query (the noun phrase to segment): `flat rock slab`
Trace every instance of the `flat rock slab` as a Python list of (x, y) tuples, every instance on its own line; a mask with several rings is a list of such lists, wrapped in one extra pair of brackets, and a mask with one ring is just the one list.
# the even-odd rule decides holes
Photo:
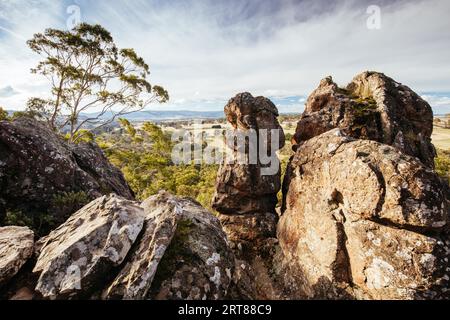
[(80, 297), (85, 297), (98, 287), (103, 285), (113, 268), (120, 266), (126, 257), (130, 249), (142, 230), (145, 218), (142, 210), (136, 202), (126, 200), (115, 195), (102, 197), (92, 202), (77, 212), (65, 223), (46, 237), (39, 241), (40, 254), (33, 272), (40, 274), (36, 290), (46, 298), (57, 299)]
[(0, 229), (0, 285), (5, 283), (18, 273), (21, 268), (27, 261), (33, 253), (34, 241), (34, 232), (25, 227), (4, 227)]
[(146, 216), (144, 230), (121, 272), (103, 294), (105, 299), (176, 299), (194, 300), (207, 299), (222, 299), (226, 296), (233, 272), (234, 264), (234, 257), (228, 245), (225, 233), (221, 230), (220, 221), (200, 205), (191, 199), (175, 197), (164, 191), (159, 194), (151, 197), (142, 203)]

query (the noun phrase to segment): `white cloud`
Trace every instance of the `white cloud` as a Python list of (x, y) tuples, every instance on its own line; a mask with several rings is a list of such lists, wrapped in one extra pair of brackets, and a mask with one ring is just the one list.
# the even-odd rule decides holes
[(18, 94), (20, 94), (11, 86), (5, 86), (7, 87), (0, 88), (0, 97), (9, 98)]
[[(100, 23), (111, 31), (121, 47), (134, 47), (151, 65), (153, 82), (164, 85), (169, 91), (172, 101), (165, 109), (221, 108), (226, 101), (238, 92), (249, 91), (255, 95), (278, 96), (304, 96), (309, 94), (324, 76), (333, 75), (337, 83), (346, 84), (356, 74), (365, 70), (381, 71), (419, 92), (450, 91), (450, 64), (447, 56), (450, 51), (450, 20), (448, 16), (450, 2), (446, 0), (380, 2), (382, 21), (381, 30), (370, 30), (366, 28), (367, 6), (358, 1), (343, 1), (331, 6), (328, 1), (281, 1), (281, 7), (274, 2), (234, 1), (224, 2), (210, 1), (166, 1), (122, 0), (96, 1), (78, 0), (83, 20), (92, 23)], [(46, 93), (45, 82), (29, 74), (29, 69), (38, 61), (21, 40), (0, 30), (0, 85), (12, 86), (22, 93), (9, 101), (13, 107), (20, 107), (27, 96)], [(14, 1), (0, 0), (0, 17), (9, 16), (11, 31), (29, 38), (33, 32), (41, 31), (46, 27), (60, 27), (65, 25), (63, 2), (30, 0)], [(4, 3), (9, 4), (6, 10), (1, 9)], [(302, 108), (304, 100), (297, 103)]]

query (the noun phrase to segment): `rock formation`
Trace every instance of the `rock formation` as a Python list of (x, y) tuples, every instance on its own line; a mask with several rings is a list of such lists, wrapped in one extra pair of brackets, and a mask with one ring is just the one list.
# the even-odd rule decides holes
[(324, 298), (395, 299), (415, 299), (448, 298), (449, 274), (448, 264), (450, 243), (448, 235), (449, 203), (446, 188), (433, 170), (435, 151), (430, 139), (433, 127), (431, 107), (409, 88), (380, 73), (366, 72), (355, 77), (347, 89), (341, 89), (329, 78), (324, 79), (308, 100), (305, 111), (300, 120), (293, 141), (295, 154), (288, 167), (283, 187), (284, 200), (278, 231), (278, 237), (284, 258), (284, 266), (296, 275), (297, 288), (308, 297)]
[(341, 88), (329, 77), (322, 80), (319, 86), (308, 98), (305, 111), (300, 120), (293, 141), (295, 145), (326, 132), (334, 128), (339, 128), (346, 134), (356, 138), (373, 140), (396, 147), (404, 153), (418, 158), (426, 165), (434, 168), (435, 149), (431, 142), (431, 136), (433, 128), (433, 113), (429, 104), (409, 88), (380, 73), (374, 72), (365, 72), (356, 76), (353, 80), (345, 89)]
[(0, 229), (0, 287), (9, 281), (12, 277), (16, 275), (31, 256), (33, 252), (34, 244), (34, 233), (29, 229), (25, 227), (4, 227)]
[(146, 218), (144, 229), (125, 265), (112, 283), (105, 292), (106, 298), (134, 299), (183, 300), (216, 300), (225, 298), (234, 272), (234, 257), (228, 245), (225, 233), (223, 232), (219, 220), (193, 200), (175, 197), (165, 192), (151, 197), (142, 203)]
[(143, 210), (136, 203), (113, 196), (108, 197), (104, 196), (92, 202), (76, 213), (62, 225), (37, 243), (39, 255), (33, 272), (39, 274), (39, 278), (36, 289), (44, 298), (58, 299), (80, 297), (86, 298), (100, 285), (106, 280), (105, 276), (109, 274), (113, 269), (121, 265), (143, 227), (144, 219)]
[[(227, 295), (234, 274), (235, 260), (224, 233), (221, 228), (219, 220), (193, 200), (175, 197), (165, 192), (161, 193), (146, 200), (143, 204), (113, 195), (98, 198), (78, 211), (62, 225), (47, 236), (39, 240), (34, 247), (36, 257), (32, 275), (26, 273), (32, 271), (24, 270), (21, 276), (28, 281), (25, 286), (0, 287), (0, 295), (3, 291), (4, 298), (16, 298), (24, 295), (30, 299), (131, 299), (135, 300), (154, 299), (174, 299), (201, 300), (224, 299)], [(2, 280), (10, 280), (33, 253), (33, 233), (27, 229), (13, 228), (0, 228), (0, 275)]]
[[(263, 175), (262, 170), (268, 165), (261, 165), (259, 154), (256, 163), (233, 163), (225, 162), (220, 167), (216, 184), (216, 191), (212, 204), (214, 209), (220, 213), (219, 217), (228, 236), (231, 241), (250, 245), (258, 239), (270, 238), (275, 235), (277, 216), (275, 212), (275, 207), (277, 203), (277, 194), (281, 187), (280, 174), (279, 170), (274, 175)], [(256, 152), (263, 146), (270, 152), (275, 150), (271, 150), (271, 130), (277, 130), (279, 135), (278, 150), (286, 144), (283, 130), (277, 121), (278, 111), (274, 104), (269, 99), (262, 97), (255, 98), (249, 93), (242, 93), (231, 99), (225, 107), (225, 114), (228, 121), (233, 127), (236, 134), (248, 134), (252, 131), (256, 133), (258, 146), (254, 148)], [(248, 145), (245, 151), (238, 149), (234, 143), (231, 147), (231, 152), (235, 160), (244, 154), (246, 158), (250, 157), (250, 149)], [(267, 140), (261, 139), (259, 133), (267, 130)]]
[(69, 145), (43, 124), (28, 118), (20, 118), (13, 121), (0, 121), (0, 221), (6, 210), (21, 211), (29, 216), (50, 213), (53, 219), (60, 223), (64, 222), (72, 212), (62, 212), (61, 204), (55, 202), (55, 197), (70, 193), (82, 192), (91, 200), (112, 192), (129, 199), (133, 199), (133, 194), (120, 171), (109, 163), (98, 146), (90, 144)]
[(402, 154), (398, 149), (372, 141), (354, 139), (343, 135), (340, 129), (335, 129), (300, 144), (289, 166), (286, 181), (285, 210), (278, 226), (278, 238), (287, 260), (298, 267), (297, 271), (303, 278), (303, 290), (311, 297), (339, 298), (345, 296), (374, 299), (393, 299), (438, 298), (446, 293), (440, 289), (448, 287), (448, 271), (449, 245), (443, 235), (449, 219), (448, 204), (441, 182), (435, 173), (413, 157)]
[[(450, 299), (450, 226), (448, 185), (444, 185), (433, 169), (434, 148), (431, 143), (432, 115), (429, 105), (408, 88), (379, 73), (367, 72), (355, 77), (346, 89), (339, 88), (330, 78), (324, 79), (310, 97), (293, 139), (295, 153), (289, 163), (283, 184), (283, 203), (279, 218), (275, 210), (280, 183), (280, 170), (272, 174), (263, 174), (269, 167), (258, 154), (255, 162), (224, 162), (219, 169), (213, 206), (218, 212), (218, 219), (192, 199), (176, 197), (163, 191), (141, 203), (132, 200), (132, 193), (118, 170), (111, 166), (98, 148), (92, 144), (68, 145), (41, 124), (29, 119), (0, 123), (0, 219), (5, 210), (51, 210), (54, 195), (63, 192), (85, 192), (92, 201), (72, 215), (66, 222), (35, 243), (33, 232), (27, 228), (13, 227), (0, 228), (0, 299), (246, 299)], [(243, 148), (230, 143), (232, 160), (252, 157), (250, 150), (274, 152), (283, 147), (285, 138), (277, 119), (278, 111), (270, 100), (244, 93), (232, 98), (224, 109), (235, 134), (256, 135), (256, 148), (249, 139)], [(269, 130), (278, 130), (278, 138)], [(270, 135), (260, 135), (267, 128)]]

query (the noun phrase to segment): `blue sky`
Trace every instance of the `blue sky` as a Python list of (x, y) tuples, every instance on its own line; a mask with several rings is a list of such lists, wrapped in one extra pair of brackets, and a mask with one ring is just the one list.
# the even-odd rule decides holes
[[(48, 85), (44, 79), (28, 72), (40, 59), (26, 47), (25, 41), (48, 27), (65, 28), (72, 15), (66, 11), (70, 6), (77, 5), (81, 13), (81, 21), (101, 24), (111, 31), (119, 47), (133, 47), (149, 62), (152, 71), (151, 82), (165, 86), (171, 96), (171, 102), (165, 106), (155, 105), (151, 109), (184, 110), (221, 110), (228, 99), (239, 92), (248, 91), (255, 95), (269, 96), (278, 106), (281, 112), (301, 112), (306, 98), (323, 77), (330, 75), (341, 85), (345, 85), (357, 74), (365, 70), (380, 71), (409, 86), (429, 101), (436, 113), (450, 113), (450, 0), (405, 1), (337, 1), (332, 4), (328, 1), (199, 1), (89, 0), (0, 0), (0, 104), (8, 109), (22, 109), (29, 96), (48, 96)], [(378, 5), (381, 11), (381, 29), (367, 29), (368, 5)]]

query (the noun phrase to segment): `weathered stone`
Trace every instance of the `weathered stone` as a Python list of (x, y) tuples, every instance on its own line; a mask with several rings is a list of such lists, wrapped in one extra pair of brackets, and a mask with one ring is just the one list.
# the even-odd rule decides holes
[[(299, 277), (303, 279), (302, 288), (309, 297), (341, 298), (355, 296), (389, 299), (408, 299), (435, 293), (435, 284), (446, 270), (443, 264), (449, 253), (440, 248), (439, 234), (443, 233), (449, 220), (448, 202), (441, 182), (433, 171), (414, 158), (404, 155), (398, 149), (372, 141), (353, 139), (344, 135), (338, 128), (302, 143), (298, 148), (288, 168), (284, 187), (285, 195), (283, 213), (278, 228), (278, 237), (288, 264), (296, 266)], [(433, 261), (425, 272), (419, 262), (428, 259)], [(406, 256), (410, 257), (408, 266), (405, 260)], [(434, 296), (443, 295), (442, 290)]]
[(18, 272), (27, 261), (33, 253), (34, 241), (34, 233), (29, 229), (25, 227), (4, 227), (0, 229), (0, 287), (18, 273)]
[(81, 209), (62, 225), (37, 243), (39, 256), (33, 271), (40, 275), (36, 288), (45, 298), (58, 299), (81, 297), (88, 297), (91, 292), (99, 287), (104, 286), (112, 270), (122, 264), (143, 227), (144, 219), (144, 213), (137, 203), (123, 199), (115, 195), (100, 197)]
[(0, 121), (0, 191), (0, 219), (6, 210), (21, 211), (25, 214), (35, 215), (50, 213), (53, 219), (60, 223), (64, 222), (70, 214), (76, 211), (79, 207), (70, 212), (57, 212), (63, 210), (60, 203), (55, 203), (55, 197), (70, 193), (83, 192), (91, 200), (112, 192), (129, 199), (133, 199), (133, 194), (120, 171), (109, 163), (99, 147), (94, 144), (69, 145), (60, 137), (43, 124), (32, 119), (26, 118), (20, 118), (13, 121)]
[[(145, 299), (150, 289), (159, 264), (172, 240), (177, 228), (178, 216), (176, 211), (174, 202), (168, 201), (158, 206), (154, 205), (155, 198), (154, 197), (147, 200), (143, 205), (145, 212), (146, 218), (143, 230), (125, 264), (116, 278), (103, 295), (105, 299)], [(161, 194), (160, 198), (169, 196), (165, 194)]]
[(219, 214), (219, 218), (221, 222), (223, 229), (227, 235), (228, 239), (234, 243), (253, 243), (259, 239), (273, 238), (276, 233), (276, 226), (278, 221), (278, 217), (272, 213), (266, 212), (268, 213), (250, 213), (242, 215), (229, 215)]
[[(275, 208), (277, 201), (277, 194), (281, 187), (280, 176), (280, 170), (275, 170), (276, 174), (265, 174), (264, 171), (269, 165), (263, 165), (258, 153), (256, 163), (223, 163), (219, 170), (212, 207), (220, 213), (219, 217), (229, 235), (231, 240), (251, 241), (258, 237), (275, 236), (274, 232), (277, 219)], [(274, 104), (269, 99), (262, 97), (254, 98), (250, 93), (241, 93), (229, 101), (225, 108), (225, 113), (228, 121), (233, 127), (236, 133), (249, 134), (253, 132), (257, 138), (258, 147), (254, 148), (254, 152), (258, 152), (259, 148), (264, 147), (270, 152), (274, 152), (282, 148), (285, 144), (285, 137), (282, 129), (277, 119), (278, 111)], [(234, 160), (238, 160), (244, 154), (247, 159), (255, 155), (249, 155), (250, 149), (247, 143), (246, 150), (241, 150), (235, 146), (231, 146), (231, 153)], [(271, 130), (278, 130), (278, 149), (273, 151), (271, 143), (273, 138)], [(260, 133), (267, 129), (267, 139), (260, 138)], [(279, 169), (279, 162), (275, 155), (275, 167)]]
[(346, 89), (339, 88), (333, 81), (331, 77), (322, 80), (318, 88), (308, 98), (305, 111), (300, 120), (293, 141), (295, 145), (326, 132), (334, 128), (339, 128), (346, 134), (356, 138), (374, 140), (396, 147), (404, 153), (418, 158), (429, 167), (434, 167), (435, 149), (431, 142), (431, 136), (433, 128), (433, 113), (429, 104), (409, 88), (380, 73), (374, 72), (365, 72), (356, 76)]
[(442, 240), (444, 236), (429, 236), (418, 233), (383, 225), (367, 220), (349, 220), (344, 223), (347, 240), (346, 246), (349, 259), (349, 264), (352, 284), (355, 288), (355, 296), (361, 299), (427, 299), (450, 298), (446, 291), (449, 285), (448, 259), (449, 257), (448, 248)]
[[(131, 277), (132, 281), (119, 283), (119, 287), (126, 286), (126, 292), (133, 292), (136, 285), (149, 289), (148, 294), (144, 294), (144, 290), (136, 297), (161, 300), (172, 299), (179, 300), (224, 299), (229, 288), (234, 270), (234, 256), (228, 245), (225, 233), (222, 231), (219, 220), (193, 200), (175, 197), (167, 193), (163, 192), (148, 199), (142, 204), (150, 222), (154, 218), (158, 219), (158, 226), (163, 223), (168, 224), (161, 228), (156, 227), (155, 230), (161, 230), (159, 244), (153, 244), (151, 240), (152, 236), (144, 235), (139, 244), (129, 263), (135, 265), (147, 265), (149, 260), (154, 260), (158, 268), (154, 274), (154, 267), (134, 269)], [(151, 248), (143, 257), (138, 254), (146, 247)], [(154, 276), (153, 282), (149, 280)]]

